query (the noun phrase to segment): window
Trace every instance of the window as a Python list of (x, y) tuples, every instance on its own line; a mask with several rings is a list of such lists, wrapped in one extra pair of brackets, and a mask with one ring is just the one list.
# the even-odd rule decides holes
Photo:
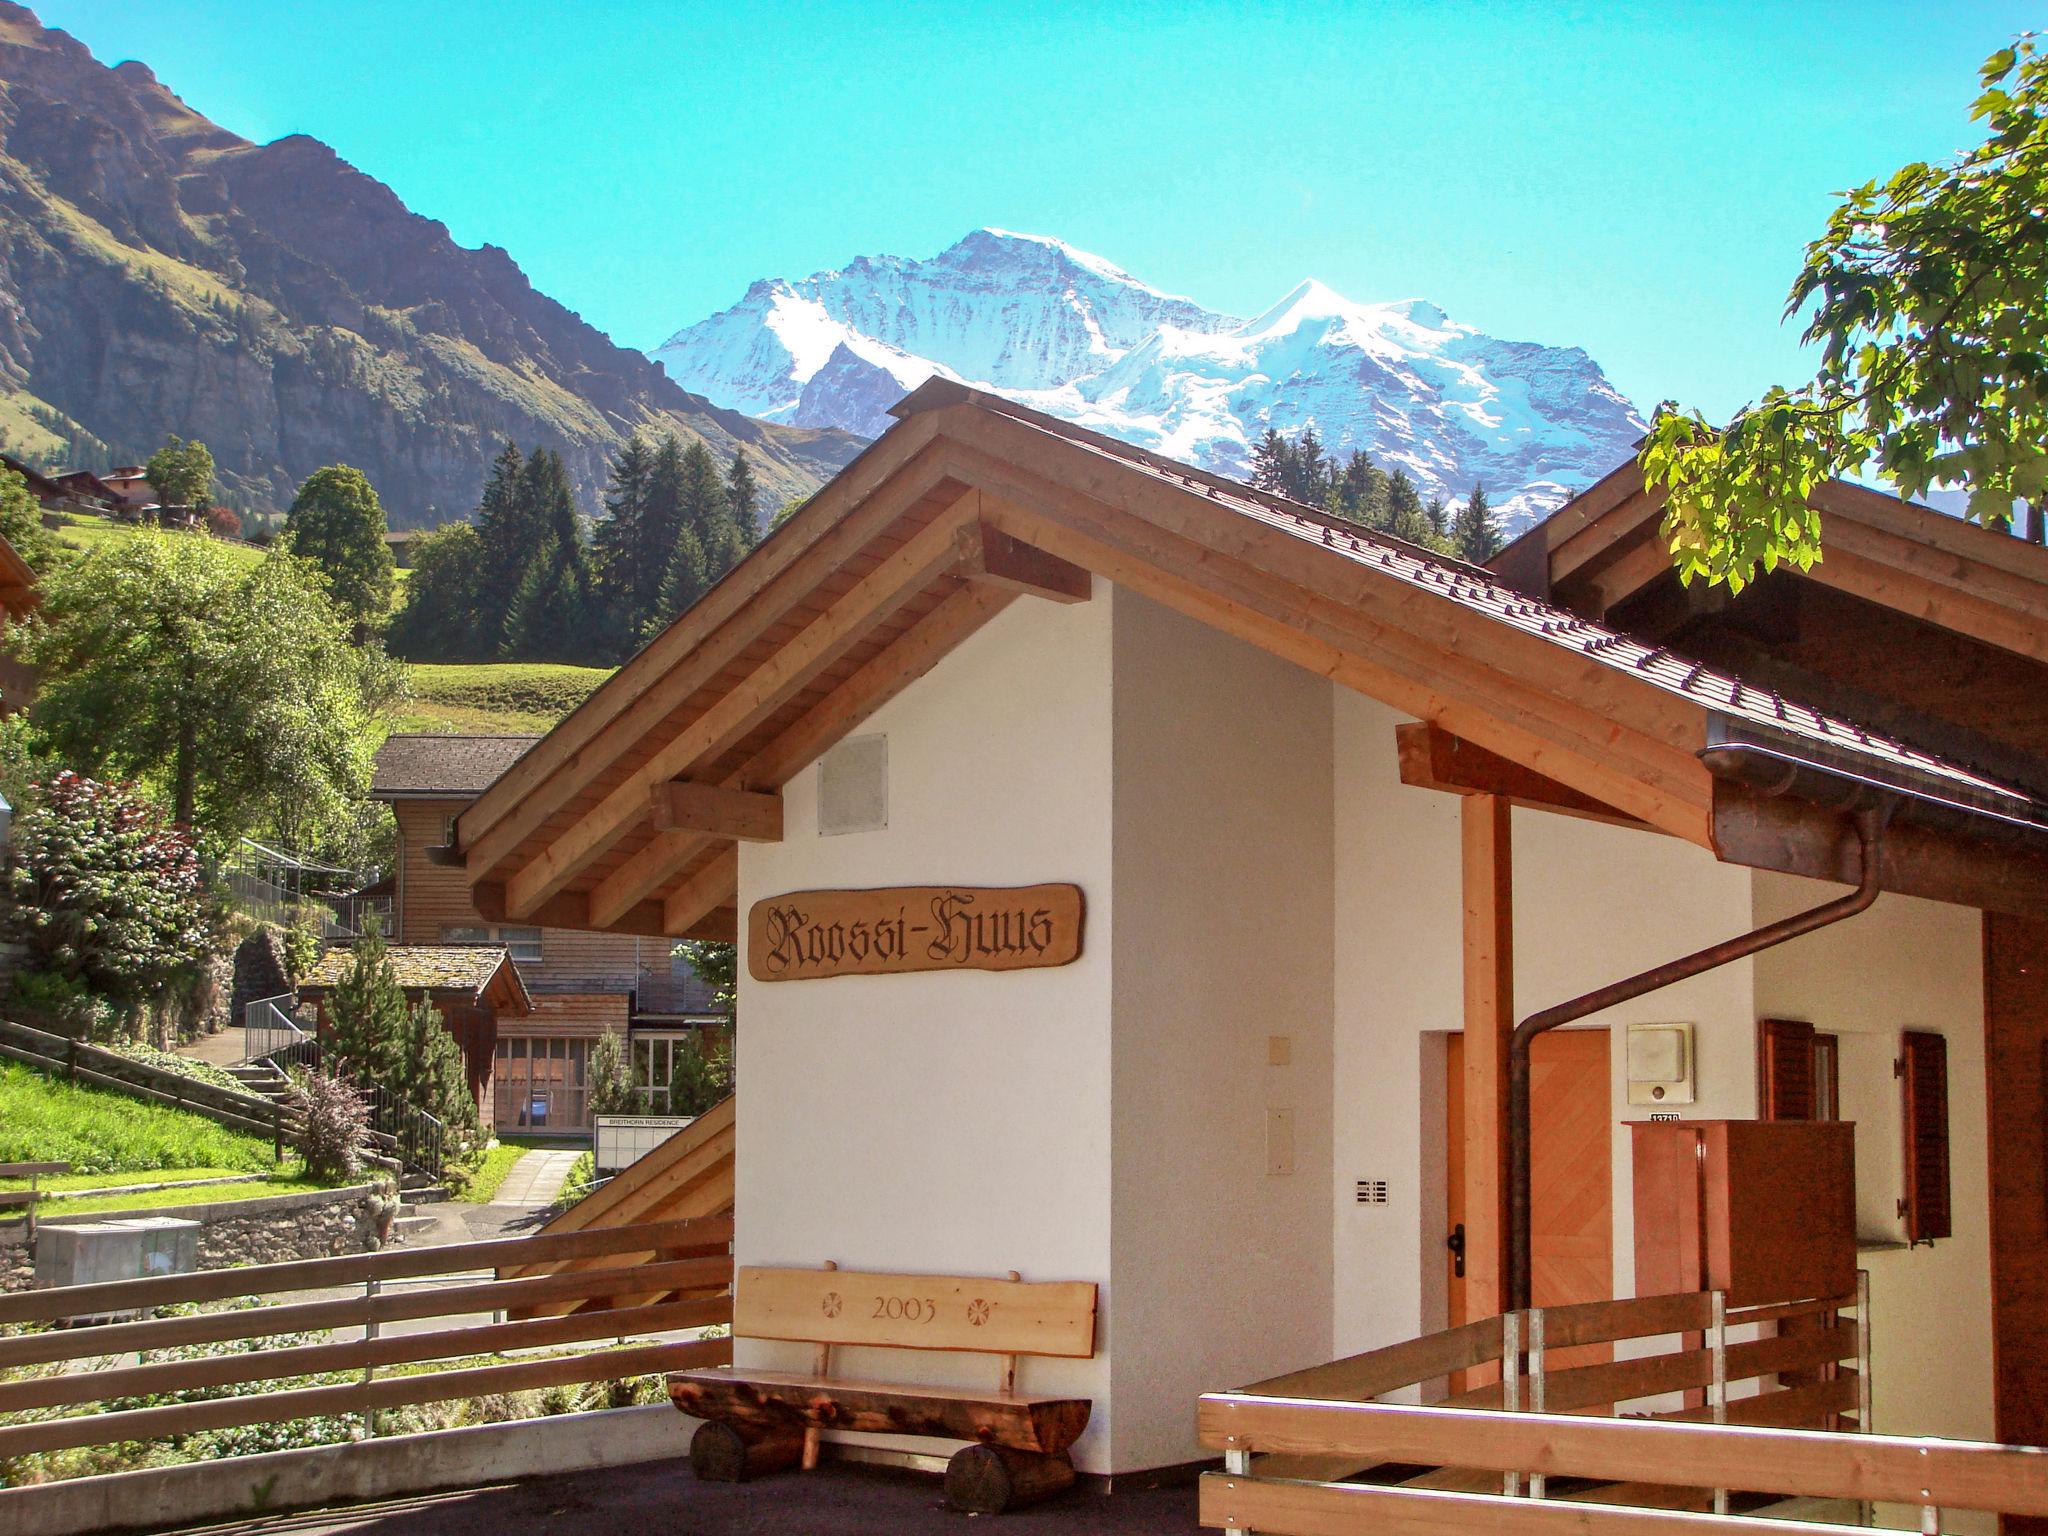
[(1812, 1024), (1797, 1020), (1763, 1019), (1758, 1026), (1759, 1119), (1837, 1121), (1840, 1117), (1840, 1062), (1839, 1039), (1836, 1035), (1817, 1032)]
[(499, 944), (506, 948), (513, 960), (528, 963), (539, 963), (542, 959), (542, 930), (537, 927), (493, 927), (477, 925), (444, 925), (441, 930), (441, 942), (449, 944)]
[(443, 816), (443, 827), (442, 846), (453, 847), (456, 843), (456, 834), (457, 814), (448, 814)]
[(503, 927), (498, 930), (499, 941), (505, 946), (513, 960), (530, 963), (539, 963), (542, 959), (542, 930), (537, 927)]
[(1943, 1034), (1907, 1030), (1902, 1037), (1902, 1054), (1898, 1069), (1903, 1092), (1905, 1215), (1907, 1241), (1914, 1244), (1952, 1236), (1946, 1044)]

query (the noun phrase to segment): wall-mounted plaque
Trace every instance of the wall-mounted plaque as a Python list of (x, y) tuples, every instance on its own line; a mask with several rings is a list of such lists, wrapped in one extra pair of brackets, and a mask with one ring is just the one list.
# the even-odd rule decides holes
[(748, 918), (748, 970), (756, 981), (775, 981), (927, 971), (973, 969), (998, 971), (1063, 966), (1080, 954), (1084, 903), (1079, 887), (1066, 883), (1016, 888), (940, 886), (800, 891), (756, 902)]

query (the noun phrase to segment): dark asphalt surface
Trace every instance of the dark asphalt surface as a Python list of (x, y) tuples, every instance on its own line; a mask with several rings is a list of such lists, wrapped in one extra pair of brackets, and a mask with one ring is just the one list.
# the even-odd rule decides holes
[(210, 1536), (600, 1536), (954, 1536), (973, 1528), (998, 1536), (1187, 1536), (1196, 1532), (1196, 1491), (1191, 1485), (1103, 1494), (1080, 1485), (1043, 1504), (991, 1519), (954, 1514), (944, 1509), (939, 1476), (847, 1463), (831, 1463), (810, 1474), (784, 1474), (746, 1485), (697, 1483), (684, 1459), (540, 1479), (497, 1487), (205, 1527)]

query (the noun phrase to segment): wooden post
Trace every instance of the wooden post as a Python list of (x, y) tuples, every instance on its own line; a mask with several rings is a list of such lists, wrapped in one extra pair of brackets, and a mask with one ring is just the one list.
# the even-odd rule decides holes
[(1467, 795), (1460, 799), (1462, 862), (1464, 1048), (1463, 1069), (1466, 1320), (1475, 1320), (1503, 1312), (1505, 1297), (1507, 1221), (1507, 1088), (1509, 1040), (1514, 1027), (1511, 804), (1492, 795)]
[[(815, 1423), (804, 1428), (800, 1456), (800, 1468), (805, 1471), (815, 1470), (819, 1463), (821, 1452), (821, 1430)], [(829, 1344), (819, 1343), (814, 1350), (813, 1374), (821, 1378), (830, 1374), (832, 1351)], [(826, 1260), (823, 1266), (824, 1270), (831, 1271), (838, 1269), (836, 1260)]]

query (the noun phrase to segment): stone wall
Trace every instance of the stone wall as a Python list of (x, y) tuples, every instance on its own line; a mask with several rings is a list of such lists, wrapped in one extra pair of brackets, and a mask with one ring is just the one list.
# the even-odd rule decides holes
[[(375, 1185), (360, 1185), (334, 1190), (299, 1193), (249, 1200), (153, 1208), (128, 1212), (102, 1212), (62, 1219), (62, 1224), (120, 1219), (123, 1215), (177, 1218), (200, 1221), (199, 1260), (202, 1270), (372, 1251), (380, 1246), (375, 1233)], [(24, 1290), (33, 1285), (35, 1248), (19, 1222), (0, 1232), (0, 1291)], [(46, 1218), (40, 1226), (58, 1224)]]

